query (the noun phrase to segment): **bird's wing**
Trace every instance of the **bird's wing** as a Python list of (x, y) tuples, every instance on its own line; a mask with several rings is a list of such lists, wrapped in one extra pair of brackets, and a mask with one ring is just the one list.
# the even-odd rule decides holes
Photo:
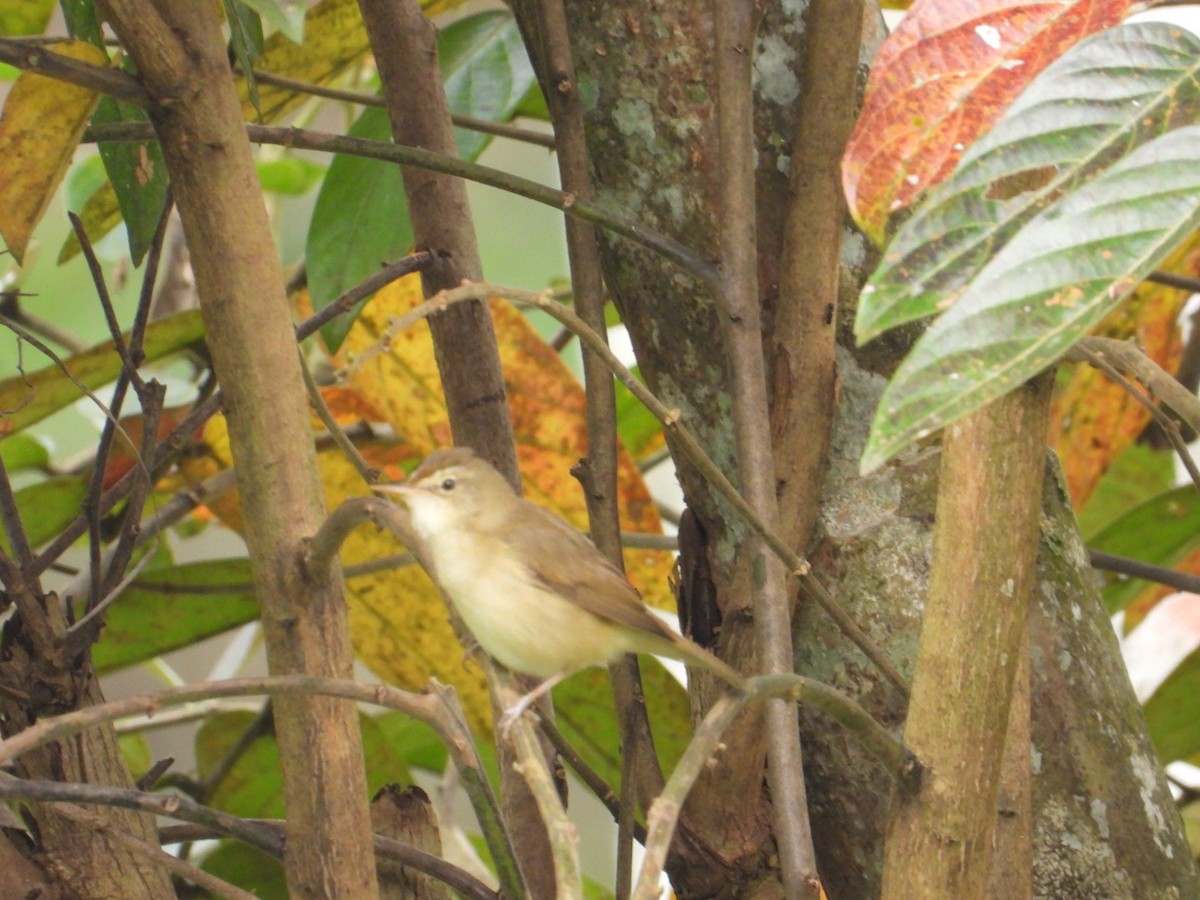
[(638, 592), (618, 569), (602, 556), (589, 539), (554, 514), (528, 501), (522, 501), (521, 515), (513, 517), (514, 523), (505, 539), (521, 550), (533, 577), (567, 597), (582, 608), (603, 619), (642, 630), (672, 642), (675, 634), (644, 605)]

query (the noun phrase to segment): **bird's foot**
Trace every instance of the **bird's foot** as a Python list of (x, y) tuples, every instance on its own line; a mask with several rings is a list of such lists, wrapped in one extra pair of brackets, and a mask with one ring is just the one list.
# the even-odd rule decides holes
[(516, 703), (506, 709), (502, 715), (497, 726), (498, 733), (504, 739), (508, 739), (512, 727), (521, 716), (527, 712), (537, 698), (535, 693), (531, 692), (521, 697)]

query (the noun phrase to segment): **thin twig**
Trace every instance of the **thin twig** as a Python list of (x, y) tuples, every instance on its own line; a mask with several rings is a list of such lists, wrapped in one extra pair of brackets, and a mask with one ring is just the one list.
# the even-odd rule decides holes
[(52, 803), (87, 803), (127, 809), (194, 822), (208, 826), (268, 853), (280, 852), (282, 841), (279, 836), (227, 813), (206, 807), (179, 794), (152, 793), (102, 785), (19, 779), (6, 776), (0, 778), (0, 797)]
[[(8, 473), (2, 458), (0, 458), (0, 523), (9, 542), (16, 566), (23, 572), (27, 573), (33, 571), (33, 556)], [(30, 586), (36, 594), (42, 592), (34, 577)]]
[[(297, 675), (205, 682), (166, 689), (156, 693), (89, 706), (59, 716), (42, 719), (0, 742), (0, 765), (36, 748), (72, 736), (90, 728), (132, 715), (153, 716), (159, 709), (212, 698), (290, 694), (318, 695), (367, 703), (402, 712), (431, 725), (445, 744), (461, 774), (462, 780), (497, 866), (501, 882), (512, 896), (521, 896), (520, 879), (498, 815), (498, 809), (482, 771), (482, 766), (453, 691), (435, 683), (427, 693), (418, 694), (383, 685), (364, 685), (353, 681)], [(175, 807), (161, 811), (152, 804), (156, 801), (146, 800), (144, 809), (173, 816)], [(259, 847), (263, 837), (253, 831), (243, 838)], [(46, 783), (51, 794), (61, 783)], [(79, 799), (75, 797), (48, 796), (43, 799)], [(164, 798), (168, 805), (186, 798)], [(98, 791), (119, 789), (84, 786)], [(211, 823), (220, 828), (223, 820)]]
[(57, 53), (45, 47), (35, 46), (9, 38), (0, 38), (0, 61), (16, 67), (104, 93), (139, 106), (148, 106), (149, 97), (138, 79), (121, 70), (88, 63)]
[(1163, 567), (1089, 548), (1088, 552), (1090, 564), (1097, 569), (1131, 577), (1138, 578), (1171, 587), (1177, 590), (1200, 594), (1200, 576)]
[[(771, 533), (780, 530), (777, 492), (757, 270), (755, 139), (752, 55), (758, 13), (754, 0), (712, 0), (717, 105), (720, 274), (717, 283), (718, 311), (727, 355), (738, 478), (746, 502)], [(748, 746), (765, 746), (767, 779), (783, 892), (789, 898), (816, 900), (820, 887), (807, 800), (796, 705), (777, 700), (766, 704), (763, 733)], [(754, 654), (763, 675), (785, 674), (794, 671), (790, 594), (780, 562), (764, 552), (762, 534), (752, 534), (741, 543), (739, 581), (753, 614)], [(759, 780), (760, 773), (740, 774)]]
[(1145, 280), (1166, 286), (1188, 291), (1192, 293), (1200, 293), (1200, 279), (1154, 269)]
[(112, 421), (117, 431), (133, 447), (133, 442), (117, 421), (108, 407), (99, 397), (72, 373), (69, 367), (63, 359), (35, 335), (10, 318), (0, 315), (0, 325), (10, 330), (22, 340), (28, 343), (48, 358), (80, 392), (91, 400), (108, 421)]
[(195, 799), (202, 803), (208, 802), (239, 760), (243, 757), (258, 738), (269, 735), (273, 729), (274, 707), (271, 699), (267, 699), (257, 713), (221, 758), (197, 786), (198, 790)]
[(45, 320), (30, 313), (21, 306), (20, 301), (23, 295), (16, 290), (0, 290), (0, 314), (21, 325), (29, 331), (59, 345), (72, 354), (80, 353), (87, 349), (88, 344), (54, 323)]
[(483, 282), (466, 284), (455, 290), (441, 293), (394, 319), (379, 341), (349, 364), (353, 368), (380, 354), (390, 338), (451, 303), (480, 298), (501, 297), (519, 306), (541, 309), (575, 332), (581, 340), (598, 353), (612, 372), (663, 425), (675, 434), (677, 445), (696, 469), (708, 480), (752, 529), (761, 536), (805, 589), (834, 620), (842, 631), (889, 680), (905, 698), (910, 690), (905, 679), (812, 573), (808, 561), (788, 547), (779, 536), (766, 526), (725, 475), (710, 458), (681, 419), (680, 411), (667, 409), (615, 356), (602, 339), (568, 308), (553, 300), (546, 292), (538, 293)]
[(325, 427), (329, 436), (352, 464), (367, 484), (376, 484), (381, 472), (366, 461), (332, 414), (317, 385), (302, 351), (300, 351), (300, 366), (310, 405)]
[[(621, 742), (621, 797), (617, 814), (618, 834), (615, 892), (617, 900), (627, 899), (631, 885), (634, 832), (640, 803), (661, 791), (663, 781), (644, 702), (641, 676), (636, 657), (628, 655), (610, 664)], [(623, 571), (617, 498), (618, 440), (614, 383), (603, 358), (584, 345), (583, 360), (586, 406), (587, 456), (577, 471), (584, 490), (593, 542), (607, 559)], [(544, 55), (542, 84), (554, 125), (561, 186), (576, 197), (587, 201), (592, 195), (582, 104), (572, 52), (567, 15), (563, 0), (538, 0), (536, 22)], [(601, 337), (606, 339), (604, 286), (602, 261), (593, 223), (566, 216), (565, 225), (574, 304), (579, 316)]]
[(1104, 353), (1095, 351), (1088, 345), (1082, 342), (1073, 350), (1090, 364), (1104, 372), (1109, 379), (1120, 386), (1158, 422), (1186, 469), (1194, 485), (1200, 488), (1200, 470), (1183, 440), (1180, 431), (1178, 422), (1166, 414), (1160, 406), (1136, 386), (1109, 361)]
[[(552, 721), (541, 720), (538, 726), (558, 753), (593, 794), (606, 808), (616, 822), (621, 812), (621, 806), (619, 798), (613, 788), (594, 771)], [(635, 820), (633, 824), (633, 836), (640, 843), (644, 843), (646, 836), (645, 827)]]
[[(578, 854), (578, 835), (574, 825), (567, 816), (532, 725), (527, 716), (520, 716), (512, 723), (510, 734), (517, 761), (515, 765), (529, 787), (542, 818), (549, 841), (553, 860), (554, 878), (558, 897), (582, 897), (582, 878)], [(505, 706), (510, 706), (519, 700), (517, 691), (506, 685), (499, 685), (498, 693)]]
[(639, 900), (652, 900), (659, 896), (659, 880), (678, 817), (688, 793), (711, 757), (722, 748), (721, 737), (746, 704), (776, 698), (787, 698), (808, 704), (831, 717), (853, 734), (894, 778), (903, 779), (915, 770), (916, 763), (894, 737), (855, 701), (826, 685), (798, 675), (758, 676), (748, 681), (746, 695), (728, 693), (716, 703), (696, 730), (691, 741), (678, 762), (662, 794), (654, 801), (647, 824), (646, 853), (633, 897)]
[[(251, 142), (370, 158), (454, 176), (507, 191), (594, 223), (644, 246), (673, 261), (703, 281), (712, 282), (717, 275), (713, 264), (679, 242), (637, 221), (593, 203), (582, 200), (571, 194), (489, 167), (413, 147), (295, 128), (247, 124), (247, 135)], [(155, 139), (155, 133), (150, 123), (124, 122), (90, 126), (85, 133), (85, 139), (96, 141), (129, 141), (142, 142)]]
[[(302, 340), (312, 335), (329, 321), (392, 281), (430, 265), (434, 255), (426, 250), (399, 259), (351, 288), (330, 304), (296, 327), (297, 340)], [(217, 392), (198, 403), (158, 446), (150, 465), (150, 470), (157, 470), (181, 447), (200, 426), (220, 410), (224, 398)], [(32, 574), (39, 575), (52, 565), (61, 555), (87, 528), (87, 517), (79, 516), (68, 525), (37, 557)], [(129, 495), (138, 474), (132, 469), (102, 495), (99, 507), (104, 515)], [(102, 410), (108, 411), (91, 392), (74, 378), (64, 364), (48, 350), (44, 350), (81, 391), (94, 399)], [(11, 325), (9, 321), (0, 315), (0, 324)], [(16, 331), (23, 338), (28, 333), (18, 327)], [(34, 345), (41, 349), (45, 346), (35, 340)]]
[[(324, 98), (378, 108), (386, 108), (386, 100), (381, 96), (360, 91), (318, 85), (255, 69), (254, 76), (258, 82)], [(505, 123), (495, 122), (451, 113), (451, 120), (454, 125), (464, 129), (525, 142), (553, 150), (555, 146), (554, 136)]]

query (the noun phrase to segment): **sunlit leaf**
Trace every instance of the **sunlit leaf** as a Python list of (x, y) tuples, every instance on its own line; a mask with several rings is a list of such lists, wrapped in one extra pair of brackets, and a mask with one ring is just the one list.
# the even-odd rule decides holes
[(266, 162), (257, 162), (257, 169), (260, 182), (264, 190), (297, 197), (306, 193), (326, 174), (327, 167), (307, 159), (289, 156)]
[(855, 330), (862, 343), (890, 328), (933, 314), (950, 306), (976, 273), (1032, 218), (1124, 154), (1171, 129), (1200, 118), (1200, 39), (1172, 25), (1148, 23), (1112, 29), (1081, 42), (1042, 74), (1026, 89), (992, 130), (967, 150), (953, 176), (928, 197), (892, 239), (859, 304)]
[[(9, 91), (0, 120), (0, 233), (16, 260), (22, 261), (30, 238), (69, 166), (76, 147), (100, 96), (96, 92), (31, 72), (24, 72)], [(107, 59), (103, 52), (86, 41), (73, 41), (50, 45), (48, 49), (58, 54), (97, 65), (106, 65)]]
[(36, 35), (43, 33), (55, 6), (54, 0), (0, 0), (0, 36), (13, 36)]
[(49, 450), (38, 438), (24, 434), (18, 434), (0, 441), (0, 457), (6, 470), (9, 474), (29, 469), (43, 468), (49, 464)]
[(1122, 300), (1164, 258), (1200, 225), (1200, 171), (1194, 163), (1200, 151), (1200, 126), (1191, 126), (1168, 133), (1141, 147), (1034, 219), (981, 271), (957, 302), (924, 334), (895, 375), (882, 398), (862, 462), (864, 472), (873, 469), (910, 444), (1013, 389), (1050, 365)]
[[(5, 411), (0, 420), (0, 436), (7, 436), (39, 421), (80, 398), (84, 393), (57, 365), (53, 364), (27, 375), (20, 374), (0, 382), (0, 409)], [(148, 325), (144, 343), (145, 361), (153, 362), (179, 350), (202, 338), (205, 332), (202, 314), (198, 311), (188, 311)], [(64, 360), (75, 381), (93, 390), (114, 381), (121, 370), (122, 362), (111, 341), (107, 342)]]
[(889, 216), (950, 174), (963, 150), (986, 132), (1029, 81), (1067, 48), (1087, 34), (1117, 23), (1132, 0), (918, 0), (880, 49), (872, 65), (863, 109), (844, 155), (843, 184), (851, 212), (869, 235), (881, 243)]

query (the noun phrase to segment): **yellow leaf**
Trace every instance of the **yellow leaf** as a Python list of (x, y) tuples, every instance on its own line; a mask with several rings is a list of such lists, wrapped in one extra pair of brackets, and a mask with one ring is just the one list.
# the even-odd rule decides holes
[[(0, 233), (17, 261), (22, 260), (31, 235), (65, 174), (81, 135), (91, 116), (100, 97), (96, 92), (30, 72), (23, 72), (13, 86), (0, 119)], [(50, 45), (49, 49), (64, 56), (98, 65), (107, 65), (107, 59), (103, 51), (84, 41), (71, 41)]]
[[(87, 234), (95, 242), (122, 222), (122, 216), (115, 190), (110, 182), (106, 181), (85, 202), (83, 207), (77, 214)], [(58, 256), (57, 263), (61, 265), (78, 255), (82, 249), (76, 234), (73, 230), (65, 240)]]
[[(326, 84), (369, 51), (369, 41), (360, 16), (357, 0), (323, 0), (308, 11), (305, 20), (303, 44), (296, 44), (278, 31), (264, 42), (263, 50), (253, 66), (258, 70), (313, 84)], [(260, 111), (263, 122), (277, 121), (307, 99), (309, 95), (258, 82), (259, 113), (250, 102), (248, 86), (244, 77), (238, 77), (238, 89), (246, 119), (256, 121)]]

